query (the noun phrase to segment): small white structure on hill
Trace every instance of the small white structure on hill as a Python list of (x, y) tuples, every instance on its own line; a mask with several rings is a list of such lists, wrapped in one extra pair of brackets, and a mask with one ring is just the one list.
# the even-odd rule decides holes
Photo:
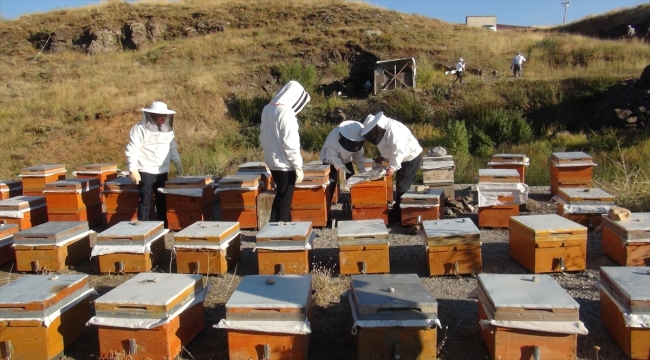
[(493, 25), (496, 29), (497, 21), (497, 16), (466, 16), (466, 26), (477, 27), (485, 27), (485, 25)]

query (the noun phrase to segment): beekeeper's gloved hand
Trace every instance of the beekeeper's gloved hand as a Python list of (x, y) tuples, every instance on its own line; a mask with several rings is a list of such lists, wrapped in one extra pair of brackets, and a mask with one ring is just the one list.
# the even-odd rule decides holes
[(298, 184), (302, 182), (304, 178), (304, 174), (302, 169), (301, 168), (297, 168), (295, 169), (296, 175), (296, 182), (294, 183)]
[(130, 179), (137, 184), (141, 181), (141, 177), (137, 169), (133, 169), (135, 170), (130, 170), (129, 175)]
[(176, 168), (177, 172), (178, 175), (182, 175), (183, 171), (182, 165), (180, 161), (175, 161), (174, 164)]

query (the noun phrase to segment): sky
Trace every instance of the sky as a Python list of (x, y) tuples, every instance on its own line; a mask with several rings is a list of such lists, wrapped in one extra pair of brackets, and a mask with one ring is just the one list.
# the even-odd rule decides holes
[[(369, 4), (409, 14), (418, 14), (453, 23), (465, 23), (465, 16), (488, 15), (496, 15), (498, 24), (529, 26), (539, 25), (543, 26), (563, 24), (564, 8), (560, 3), (568, 0), (366, 0)], [(22, 15), (37, 12), (47, 12), (53, 10), (101, 3), (101, 0), (0, 0), (0, 15), (6, 19), (16, 19)], [(632, 7), (645, 3), (644, 1), (630, 0), (572, 0), (567, 9), (567, 23), (581, 19), (589, 15), (598, 15), (609, 11), (626, 7)]]

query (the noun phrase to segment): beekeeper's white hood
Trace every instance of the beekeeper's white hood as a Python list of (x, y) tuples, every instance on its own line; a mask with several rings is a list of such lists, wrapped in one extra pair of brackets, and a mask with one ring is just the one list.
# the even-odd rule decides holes
[(275, 97), (271, 100), (270, 104), (288, 106), (297, 114), (305, 107), (310, 100), (310, 96), (305, 90), (302, 85), (297, 82), (292, 80), (286, 84), (276, 93)]
[[(173, 123), (175, 111), (168, 108), (164, 102), (154, 101), (150, 107), (142, 108), (142, 117), (140, 125), (144, 125), (146, 129), (151, 131), (158, 132), (168, 132), (173, 131)], [(164, 123), (158, 130), (158, 126), (152, 118), (152, 114), (162, 114), (167, 116)]]

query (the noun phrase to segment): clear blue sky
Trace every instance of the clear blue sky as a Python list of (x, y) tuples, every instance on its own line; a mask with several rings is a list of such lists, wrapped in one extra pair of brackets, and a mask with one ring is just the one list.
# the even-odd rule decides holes
[[(371, 4), (409, 14), (416, 13), (430, 17), (454, 23), (465, 23), (465, 16), (472, 15), (497, 15), (497, 23), (513, 25), (556, 25), (562, 23), (564, 11), (560, 0), (365, 0)], [(0, 0), (0, 15), (7, 19), (14, 19), (24, 14), (100, 3), (100, 0)], [(567, 11), (567, 22), (575, 21), (590, 15), (602, 14), (611, 10), (627, 7), (632, 7), (645, 3), (644, 1), (630, 0), (572, 0)]]

